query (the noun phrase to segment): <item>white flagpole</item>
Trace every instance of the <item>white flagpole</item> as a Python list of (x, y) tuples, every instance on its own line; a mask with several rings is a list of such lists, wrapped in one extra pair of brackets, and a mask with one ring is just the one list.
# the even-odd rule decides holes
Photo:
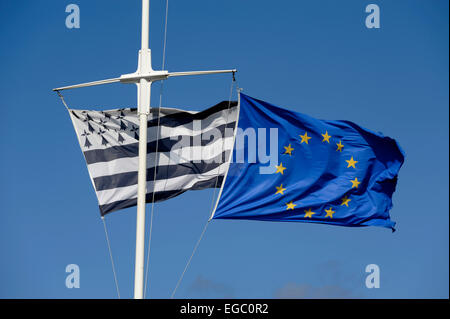
[(155, 81), (167, 80), (170, 77), (232, 73), (238, 72), (236, 69), (200, 71), (176, 72), (169, 72), (164, 70), (156, 71), (151, 68), (151, 51), (149, 48), (149, 0), (142, 0), (142, 19), (141, 42), (141, 49), (139, 53), (138, 68), (136, 72), (122, 75), (117, 78), (113, 78), (55, 88), (52, 90), (57, 92), (70, 89), (88, 87), (113, 83), (137, 84), (137, 98), (139, 121), (139, 147), (138, 182), (137, 214), (136, 231), (135, 279), (134, 292), (134, 299), (142, 299), (144, 286), (145, 222), (146, 186), (147, 184), (146, 174), (147, 168), (146, 162), (147, 158), (147, 122), (150, 109), (151, 83)]
[[(150, 108), (151, 82), (145, 78), (141, 78), (138, 84), (138, 112), (140, 121), (139, 132), (139, 155), (138, 178), (137, 220), (136, 225), (136, 241), (135, 266), (134, 299), (143, 299), (144, 274), (145, 234), (145, 216), (146, 194), (146, 187), (147, 181), (146, 174), (147, 166), (146, 162), (147, 158), (147, 121)], [(151, 72), (151, 52), (148, 47), (149, 41), (149, 0), (142, 0), (142, 21), (141, 48), (139, 52), (138, 74), (147, 74)]]

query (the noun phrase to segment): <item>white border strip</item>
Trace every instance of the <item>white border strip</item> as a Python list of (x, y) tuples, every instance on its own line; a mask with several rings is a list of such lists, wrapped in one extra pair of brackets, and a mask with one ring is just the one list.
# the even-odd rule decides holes
[(223, 179), (222, 183), (215, 206), (209, 219), (208, 222), (212, 220), (214, 217), (220, 199), (222, 194), (223, 188), (226, 182), (227, 177), (231, 162), (234, 150), (235, 140), (237, 132), (238, 124), (239, 124), (240, 108), (240, 93), (241, 89), (238, 89), (238, 100), (237, 111), (237, 115), (234, 133), (233, 140), (233, 142), (228, 162), (228, 167), (224, 175), (224, 179)]

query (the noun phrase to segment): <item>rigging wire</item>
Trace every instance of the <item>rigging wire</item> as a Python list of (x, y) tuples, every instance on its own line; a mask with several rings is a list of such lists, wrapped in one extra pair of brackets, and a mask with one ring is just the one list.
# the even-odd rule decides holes
[(192, 259), (204, 235), (209, 224), (209, 220), (208, 220), (205, 225), (201, 234), (198, 240), (197, 241), (196, 245), (195, 245), (190, 257), (187, 262), (183, 271), (171, 295), (171, 298), (172, 300), (183, 278), (186, 271), (189, 266)]
[[(230, 92), (228, 102), (227, 115), (226, 124), (228, 124), (229, 114), (230, 114), (231, 100), (232, 96), (233, 88), (236, 82), (235, 76), (235, 72), (233, 72), (232, 75), (232, 83), (230, 88)], [(211, 214), (213, 209), (214, 199), (216, 195), (217, 190), (217, 186), (220, 173), (220, 170), (221, 166), (218, 166), (218, 174), (216, 177), (215, 185), (212, 199), (211, 204), (210, 210)], [(222, 155), (224, 151), (225, 140), (224, 138), (222, 145)]]
[[(199, 238), (196, 243), (192, 252), (177, 283), (170, 297), (172, 300), (178, 288), (182, 281), (187, 270), (196, 251), (203, 237), (210, 222), (209, 217)], [(232, 94), (234, 86), (236, 82), (234, 71), (233, 73), (232, 83), (230, 89), (230, 93), (228, 103), (228, 110), (226, 124), (229, 118)], [(210, 208), (211, 214), (214, 207), (214, 200), (216, 196), (217, 187), (220, 170), (220, 165), (219, 170), (217, 175), (213, 194), (211, 202), (211, 206)], [(223, 154), (225, 142), (225, 138), (222, 144), (222, 154)]]
[[(161, 81), (159, 100), (158, 116), (157, 131), (156, 147), (155, 152), (155, 166), (153, 180), (153, 191), (151, 204), (150, 225), (148, 242), (147, 247), (147, 253), (146, 270), (145, 277), (144, 298), (145, 300), (147, 290), (147, 286), (149, 286), (148, 281), (149, 266), (151, 247), (152, 230), (153, 226), (154, 206), (156, 179), (157, 166), (158, 156), (158, 149), (160, 130), (160, 112), (162, 105), (162, 100), (164, 84), (164, 81)], [(166, 48), (167, 38), (168, 10), (169, 0), (166, 0), (165, 20), (164, 35), (163, 49), (162, 64), (162, 71), (165, 67)]]
[(110, 257), (112, 268), (116, 290), (118, 295), (118, 299), (120, 299), (120, 291), (119, 289), (117, 277), (115, 269), (111, 247), (106, 224), (104, 217), (103, 215), (101, 218), (104, 226), (105, 234), (107, 242), (108, 249)]
[(58, 89), (57, 91), (56, 89), (56, 92), (60, 98), (62, 102), (66, 108), (68, 111), (69, 109), (65, 101), (63, 96)]
[[(112, 251), (110, 241), (108, 234), (107, 227), (104, 217), (102, 215), (101, 219), (103, 223), (108, 250), (112, 267), (113, 274), (115, 286), (118, 297), (118, 299), (121, 299), (119, 286), (118, 283), (117, 276), (114, 263)], [(60, 98), (62, 102), (68, 111), (70, 111), (70, 110), (63, 96), (58, 89), (56, 92)]]

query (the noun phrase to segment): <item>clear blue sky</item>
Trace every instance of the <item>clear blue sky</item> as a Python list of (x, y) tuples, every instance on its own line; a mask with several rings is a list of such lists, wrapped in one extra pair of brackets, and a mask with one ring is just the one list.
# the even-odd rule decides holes
[[(395, 234), (383, 228), (350, 228), (310, 224), (220, 220), (212, 221), (176, 297), (203, 298), (232, 297), (241, 298), (308, 297), (417, 298), (449, 298), (449, 122), (448, 1), (355, 1), (313, 0), (291, 1), (171, 1), (170, 5), (167, 50), (167, 68), (172, 71), (238, 68), (238, 83), (248, 95), (319, 118), (349, 120), (397, 139), (406, 153), (406, 161), (400, 173), (391, 216), (398, 224)], [(69, 116), (52, 87), (118, 76), (136, 70), (140, 40), (140, 1), (75, 0), (81, 10), (81, 29), (65, 28), (65, 7), (70, 1), (25, 1), (1, 0), (0, 5), (0, 107), (2, 118), (0, 128), (0, 195), (0, 298), (114, 298), (116, 293), (102, 225), (95, 195)], [(185, 193), (179, 197), (156, 205), (150, 272), (150, 298), (168, 298), (210, 213), (212, 190)], [(171, 79), (166, 82), (163, 98), (164, 106), (201, 110), (229, 97), (230, 75)], [(131, 208), (107, 216), (122, 297), (132, 297), (135, 231), (135, 209)], [(100, 109), (136, 106), (135, 85), (114, 85), (82, 89), (64, 93), (70, 107)], [(164, 1), (151, 1), (151, 44), (154, 68), (159, 69), (162, 58)], [(365, 265), (377, 263), (381, 270), (381, 289), (365, 289)], [(81, 289), (65, 288), (65, 266), (72, 263), (79, 264), (81, 271)], [(368, 3), (377, 3), (381, 10), (381, 29), (366, 29), (364, 22)], [(154, 84), (152, 104), (158, 104), (159, 84)]]

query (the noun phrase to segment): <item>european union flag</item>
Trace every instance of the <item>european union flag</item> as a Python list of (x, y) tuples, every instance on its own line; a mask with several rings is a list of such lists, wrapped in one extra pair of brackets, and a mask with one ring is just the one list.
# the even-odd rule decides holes
[[(278, 162), (269, 174), (262, 174), (260, 169), (263, 165), (260, 159), (253, 161), (247, 160), (240, 162), (233, 160), (225, 178), (218, 205), (212, 217), (216, 219), (243, 219), (273, 221), (289, 221), (330, 224), (344, 226), (382, 226), (394, 230), (395, 222), (391, 221), (389, 211), (392, 207), (392, 196), (396, 186), (398, 172), (404, 161), (404, 154), (396, 141), (379, 133), (372, 132), (348, 121), (333, 121), (319, 120), (306, 115), (280, 108), (263, 101), (255, 99), (240, 93), (240, 112), (234, 153), (240, 151), (236, 147), (239, 137), (250, 130), (272, 129), (276, 128), (278, 132)], [(258, 141), (258, 147), (267, 147), (264, 141)]]

